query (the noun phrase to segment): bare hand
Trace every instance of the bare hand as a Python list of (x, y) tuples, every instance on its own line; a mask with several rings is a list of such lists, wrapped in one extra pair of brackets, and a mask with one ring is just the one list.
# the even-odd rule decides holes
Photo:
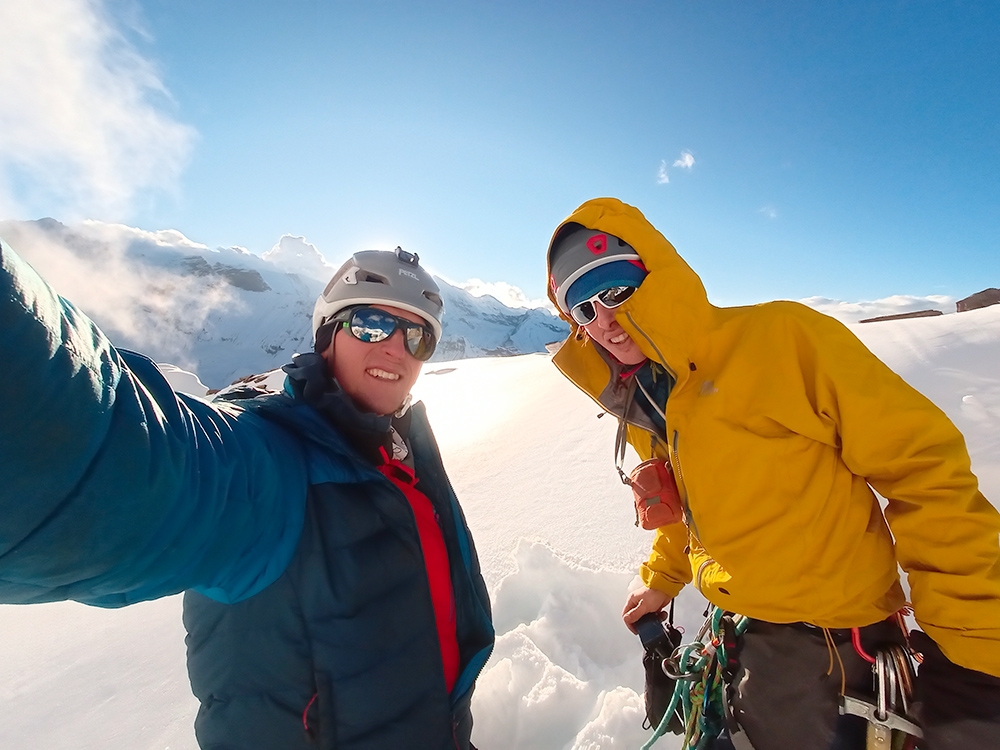
[(658, 590), (643, 587), (630, 594), (623, 609), (622, 618), (626, 626), (634, 633), (636, 632), (632, 624), (644, 615), (653, 612), (658, 612), (668, 605), (672, 598), (665, 593)]

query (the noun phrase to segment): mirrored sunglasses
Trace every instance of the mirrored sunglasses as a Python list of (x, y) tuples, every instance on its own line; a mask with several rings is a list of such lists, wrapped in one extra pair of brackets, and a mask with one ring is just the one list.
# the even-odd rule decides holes
[(602, 290), (591, 297), (573, 306), (570, 311), (571, 316), (579, 325), (586, 325), (594, 321), (598, 317), (594, 302), (598, 302), (606, 308), (611, 309), (621, 306), (638, 288), (634, 286), (616, 286)]
[(389, 339), (397, 329), (402, 331), (405, 348), (415, 358), (420, 361), (427, 361), (432, 355), (436, 346), (436, 337), (431, 328), (373, 307), (360, 307), (347, 310), (337, 315), (333, 320), (343, 323), (343, 327), (355, 338), (366, 343), (376, 343)]

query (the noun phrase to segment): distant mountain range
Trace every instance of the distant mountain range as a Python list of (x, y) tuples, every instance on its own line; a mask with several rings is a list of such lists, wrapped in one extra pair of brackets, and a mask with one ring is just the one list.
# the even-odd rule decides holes
[[(159, 362), (168, 362), (197, 373), (205, 384), (218, 389), (243, 376), (273, 369), (289, 361), (293, 353), (311, 350), (311, 314), (315, 300), (342, 260), (331, 266), (315, 247), (300, 237), (286, 236), (260, 257), (238, 247), (210, 249), (171, 229), (151, 232), (121, 225), (90, 221), (69, 227), (51, 218), (34, 221), (0, 221), (0, 236), (43, 275), (60, 293), (91, 317), (118, 347), (140, 351)], [(503, 356), (545, 351), (546, 344), (566, 338), (568, 325), (545, 309), (510, 308), (490, 296), (477, 297), (438, 278), (445, 304), (444, 333), (432, 361), (488, 356)]]

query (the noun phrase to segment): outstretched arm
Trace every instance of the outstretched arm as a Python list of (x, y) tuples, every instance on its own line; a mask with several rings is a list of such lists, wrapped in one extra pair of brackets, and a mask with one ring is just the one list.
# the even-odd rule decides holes
[(234, 600), (251, 595), (278, 576), (290, 557), (301, 529), (306, 480), (303, 459), (293, 439), (255, 416), (216, 408), (198, 400), (175, 395), (153, 364), (141, 356), (117, 351), (89, 319), (56, 293), (5, 244), (0, 243), (0, 358), (8, 386), (0, 401), (0, 602), (25, 602), (72, 599), (105, 606), (118, 606), (195, 587), (209, 589), (217, 598)]

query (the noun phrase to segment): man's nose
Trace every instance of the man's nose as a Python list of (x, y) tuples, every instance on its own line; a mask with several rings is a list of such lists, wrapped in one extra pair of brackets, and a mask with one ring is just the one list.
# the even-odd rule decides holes
[(606, 307), (599, 302), (595, 301), (595, 306), (596, 320), (600, 328), (605, 329), (605, 330), (616, 324), (615, 315), (615, 311)]
[(388, 338), (382, 342), (386, 351), (397, 358), (402, 358), (408, 354), (405, 345), (403, 329), (397, 328)]

